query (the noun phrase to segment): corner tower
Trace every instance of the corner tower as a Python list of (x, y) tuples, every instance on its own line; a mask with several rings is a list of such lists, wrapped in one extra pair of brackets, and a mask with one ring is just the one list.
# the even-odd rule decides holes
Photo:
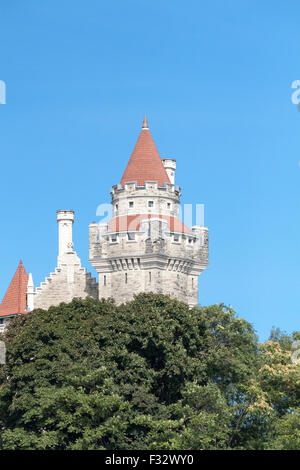
[(133, 295), (140, 292), (150, 292), (168, 294), (192, 306), (198, 303), (198, 276), (208, 265), (208, 230), (201, 225), (190, 229), (179, 220), (179, 210), (181, 190), (179, 186), (175, 186), (175, 177), (176, 161), (170, 158), (161, 159), (151, 135), (146, 117), (145, 116), (141, 132), (120, 183), (112, 187), (111, 193), (113, 217), (109, 223), (101, 224), (90, 224), (90, 261), (99, 275), (99, 298), (113, 297), (118, 304), (132, 299)]

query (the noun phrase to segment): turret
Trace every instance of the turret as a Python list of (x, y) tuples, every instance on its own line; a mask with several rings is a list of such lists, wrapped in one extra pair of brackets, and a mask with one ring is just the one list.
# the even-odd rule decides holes
[(59, 252), (58, 259), (59, 263), (60, 263), (64, 255), (69, 253), (73, 253), (73, 248), (72, 231), (74, 220), (74, 210), (57, 210), (57, 217), (59, 237)]
[(90, 262), (99, 274), (99, 297), (109, 298), (113, 297), (118, 304), (128, 301), (138, 292), (151, 292), (168, 294), (192, 306), (198, 304), (198, 277), (208, 264), (208, 248), (207, 228), (194, 226), (192, 231), (179, 219), (180, 198), (181, 192), (180, 187), (174, 185), (175, 179), (176, 161), (172, 158), (161, 159), (150, 132), (148, 123), (145, 116), (140, 134), (120, 182), (112, 187), (111, 193), (113, 210), (112, 220), (98, 225), (94, 223), (90, 225)]

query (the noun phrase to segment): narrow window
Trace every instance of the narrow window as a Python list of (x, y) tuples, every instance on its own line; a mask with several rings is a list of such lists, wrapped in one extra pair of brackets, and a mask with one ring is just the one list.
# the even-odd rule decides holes
[(134, 207), (134, 202), (132, 201), (129, 202), (129, 207), (132, 208)]
[(104, 286), (106, 286), (106, 275), (104, 275)]
[(194, 278), (192, 278), (192, 288), (194, 288)]
[(151, 272), (149, 272), (149, 283), (151, 283)]
[(148, 201), (148, 207), (153, 207), (153, 201)]
[(135, 240), (135, 233), (130, 233), (130, 232), (126, 235), (128, 235), (128, 240), (130, 241)]
[(116, 206), (116, 211), (118, 211), (118, 204), (116, 204), (116, 205), (115, 208)]
[(171, 203), (167, 203), (167, 208), (170, 209), (171, 207)]
[(125, 284), (127, 284), (128, 278), (128, 276), (126, 272), (125, 274)]

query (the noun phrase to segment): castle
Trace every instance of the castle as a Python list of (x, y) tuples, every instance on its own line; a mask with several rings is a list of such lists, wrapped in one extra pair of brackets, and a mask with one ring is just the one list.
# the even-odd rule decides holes
[(134, 294), (141, 292), (150, 292), (166, 294), (185, 302), (191, 307), (198, 303), (198, 277), (208, 264), (208, 229), (203, 226), (193, 226), (189, 229), (179, 218), (179, 211), (181, 191), (179, 186), (175, 185), (176, 160), (169, 158), (161, 159), (153, 140), (145, 116), (140, 134), (120, 183), (113, 186), (111, 191), (112, 219), (107, 223), (91, 223), (89, 229), (89, 261), (98, 273), (98, 283), (81, 265), (80, 259), (73, 248), (72, 231), (74, 220), (74, 210), (57, 210), (59, 245), (57, 266), (39, 287), (34, 287), (32, 275), (28, 276), (21, 261), (0, 306), (0, 331), (4, 329), (12, 316), (25, 314), (37, 308), (46, 309), (64, 302), (70, 302), (74, 297), (114, 298), (117, 304), (131, 300)]

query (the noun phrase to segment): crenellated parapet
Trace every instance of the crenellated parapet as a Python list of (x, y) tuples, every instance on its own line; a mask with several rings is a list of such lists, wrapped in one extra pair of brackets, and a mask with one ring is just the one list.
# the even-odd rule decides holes
[(167, 182), (162, 188), (156, 181), (150, 182), (150, 181), (139, 187), (136, 182), (126, 183), (123, 185), (113, 185), (111, 192), (111, 200), (113, 211), (113, 215), (116, 216), (127, 214), (132, 214), (141, 213), (141, 211), (145, 211), (148, 213), (163, 213), (167, 215), (172, 215), (178, 217), (180, 201), (181, 191), (180, 187)]
[(198, 283), (198, 277), (208, 264), (208, 230), (204, 227), (198, 227), (189, 233), (178, 233), (170, 231), (167, 221), (162, 221), (158, 219), (146, 219), (140, 224), (139, 229), (134, 232), (125, 231), (109, 232), (109, 224), (103, 224), (99, 226), (95, 224), (90, 224), (90, 262), (99, 274), (99, 297), (114, 297), (117, 303), (131, 299), (133, 292), (151, 291), (165, 293), (186, 301), (191, 305), (197, 303), (196, 298), (198, 294), (195, 290)]
[(139, 292), (152, 292), (168, 294), (193, 306), (198, 303), (198, 277), (208, 264), (208, 229), (201, 226), (195, 226), (190, 229), (180, 219), (180, 204), (181, 188), (175, 184), (176, 161), (171, 158), (161, 159), (149, 131), (147, 120), (145, 118), (142, 130), (120, 183), (111, 188), (112, 218), (108, 223), (90, 224), (90, 262), (99, 274), (99, 298), (113, 297), (118, 304), (132, 299), (133, 295)]

